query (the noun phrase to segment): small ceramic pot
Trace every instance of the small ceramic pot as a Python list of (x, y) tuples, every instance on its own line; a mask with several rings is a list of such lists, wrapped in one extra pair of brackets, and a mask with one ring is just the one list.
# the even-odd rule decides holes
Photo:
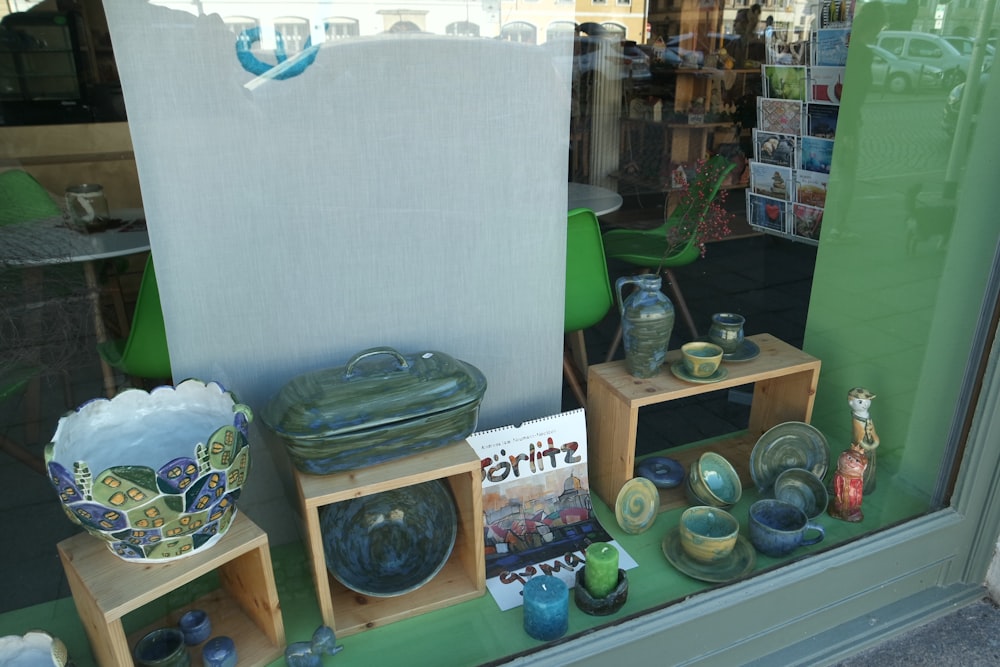
[(712, 322), (708, 332), (708, 341), (722, 348), (725, 354), (730, 354), (739, 350), (744, 340), (744, 330), (745, 318), (741, 315), (733, 313), (717, 313), (712, 316)]
[(158, 628), (141, 638), (136, 644), (133, 651), (133, 656), (138, 667), (189, 667), (190, 660), (183, 634), (178, 628)]
[(179, 619), (178, 626), (184, 636), (184, 640), (187, 645), (192, 646), (199, 644), (208, 639), (211, 633), (211, 623), (207, 613), (203, 610), (197, 609), (186, 611)]
[(205, 667), (236, 667), (238, 658), (234, 641), (230, 638), (225, 636), (219, 636), (213, 638), (206, 642), (202, 649), (202, 654), (203, 662)]
[(700, 506), (687, 509), (681, 516), (680, 525), (680, 540), (683, 550), (693, 559), (703, 563), (715, 563), (723, 560), (731, 554), (736, 544), (739, 532), (739, 523), (733, 515), (719, 508)]
[(706, 378), (712, 376), (718, 369), (721, 363), (724, 349), (713, 343), (695, 341), (684, 344), (681, 348), (683, 362), (686, 372), (690, 375), (697, 378)]

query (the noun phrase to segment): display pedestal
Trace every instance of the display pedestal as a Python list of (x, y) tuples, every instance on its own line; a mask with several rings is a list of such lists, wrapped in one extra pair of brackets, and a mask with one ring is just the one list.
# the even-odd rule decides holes
[[(105, 542), (85, 532), (58, 543), (58, 550), (78, 612), (97, 662), (102, 667), (125, 667), (133, 664), (131, 648), (143, 635), (158, 627), (174, 626), (182, 613), (191, 608), (204, 609), (210, 616), (214, 636), (229, 636), (236, 644), (241, 666), (255, 667), (266, 665), (280, 657), (285, 645), (285, 636), (266, 533), (242, 513), (237, 513), (230, 528), (217, 544), (185, 558), (165, 563), (123, 561), (109, 551)], [(214, 570), (218, 571), (221, 587), (161, 620), (126, 637), (122, 622), (125, 615)], [(200, 647), (189, 649), (194, 664), (200, 664)]]
[[(324, 623), (335, 630), (337, 636), (342, 637), (478, 597), (485, 593), (485, 566), (482, 497), (481, 464), (475, 452), (464, 439), (432, 451), (365, 468), (328, 475), (311, 475), (295, 470), (294, 475), (304, 516), (306, 540), (319, 604)], [(457, 538), (451, 554), (444, 566), (432, 580), (416, 590), (394, 597), (371, 597), (349, 590), (328, 573), (320, 524), (320, 508), (334, 503), (436, 479), (446, 480), (454, 497), (458, 518)]]
[[(788, 421), (810, 422), (820, 370), (820, 360), (768, 334), (747, 337), (760, 347), (760, 355), (751, 361), (723, 363), (729, 375), (719, 383), (693, 384), (677, 379), (668, 368), (680, 358), (680, 350), (669, 351), (662, 371), (650, 379), (639, 379), (629, 374), (623, 360), (590, 366), (588, 380), (587, 415), (589, 447), (589, 478), (593, 489), (609, 507), (614, 507), (619, 491), (634, 475), (638, 408), (753, 383), (754, 389), (747, 432), (698, 446), (671, 451), (669, 455), (682, 463), (686, 470), (704, 451), (715, 451), (726, 457), (738, 472), (744, 485), (752, 484), (748, 465), (751, 452), (758, 439), (773, 426)], [(660, 489), (660, 511), (687, 506), (682, 485), (671, 489)]]

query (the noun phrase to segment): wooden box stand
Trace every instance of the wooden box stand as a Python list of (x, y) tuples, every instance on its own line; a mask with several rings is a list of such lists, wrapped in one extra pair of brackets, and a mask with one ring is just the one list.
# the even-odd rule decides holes
[[(749, 468), (749, 457), (759, 437), (775, 425), (788, 421), (809, 422), (811, 418), (821, 361), (768, 334), (748, 337), (760, 347), (760, 355), (751, 361), (723, 363), (729, 375), (720, 382), (708, 384), (692, 384), (676, 378), (668, 367), (680, 358), (680, 350), (669, 351), (663, 369), (652, 379), (638, 379), (629, 374), (622, 360), (591, 366), (588, 375), (587, 415), (589, 448), (589, 477), (594, 490), (609, 507), (614, 507), (619, 491), (626, 482), (634, 477), (636, 435), (639, 408), (682, 398), (753, 383), (754, 389), (747, 432), (703, 445), (671, 451), (669, 455), (682, 463), (686, 469), (705, 451), (716, 451), (726, 457), (738, 471), (745, 487), (752, 484)], [(660, 511), (683, 506), (687, 503), (682, 486), (660, 490)]]
[[(145, 634), (158, 627), (175, 626), (181, 614), (191, 608), (205, 609), (211, 618), (213, 636), (227, 635), (235, 642), (241, 666), (264, 666), (281, 656), (285, 646), (285, 635), (266, 533), (242, 513), (237, 513), (233, 523), (219, 542), (188, 557), (164, 563), (123, 561), (109, 551), (104, 541), (85, 533), (66, 539), (57, 546), (76, 606), (98, 664), (102, 667), (122, 667), (133, 665), (131, 648)], [(158, 622), (126, 637), (121, 620), (125, 615), (216, 569), (222, 586)], [(190, 648), (193, 664), (201, 664), (200, 647)]]
[[(429, 452), (374, 466), (335, 474), (318, 476), (295, 471), (294, 475), (303, 510), (307, 545), (310, 557), (320, 610), (325, 624), (335, 630), (338, 638), (478, 597), (485, 593), (485, 569), (481, 469), (480, 461), (467, 441), (463, 440)], [(433, 579), (416, 590), (394, 597), (369, 597), (348, 589), (328, 573), (320, 525), (320, 508), (334, 503), (428, 481), (442, 478), (449, 484), (456, 503), (458, 527), (455, 545), (447, 562)]]

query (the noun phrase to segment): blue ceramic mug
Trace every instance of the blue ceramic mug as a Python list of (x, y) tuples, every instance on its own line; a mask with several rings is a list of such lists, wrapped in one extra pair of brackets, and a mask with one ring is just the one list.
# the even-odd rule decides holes
[[(824, 528), (818, 524), (811, 522), (801, 509), (790, 503), (773, 499), (754, 501), (749, 510), (749, 535), (751, 543), (758, 552), (771, 557), (780, 557), (788, 555), (798, 547), (816, 544), (825, 538)], [(811, 530), (816, 532), (813, 536), (806, 538), (806, 533)]]

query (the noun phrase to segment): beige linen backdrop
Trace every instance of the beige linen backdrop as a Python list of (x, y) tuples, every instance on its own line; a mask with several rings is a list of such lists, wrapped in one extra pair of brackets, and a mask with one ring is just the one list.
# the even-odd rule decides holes
[[(479, 427), (491, 428), (551, 414), (560, 410), (569, 92), (547, 48), (496, 41), (420, 34), (364, 36), (320, 45), (314, 62), (295, 77), (261, 81), (237, 62), (234, 33), (217, 14), (197, 16), (135, 0), (104, 0), (123, 87), (165, 317), (175, 381), (188, 377), (220, 381), (258, 412), (287, 379), (310, 369), (343, 365), (356, 351), (383, 344), (405, 352), (440, 350), (478, 366), (489, 380)], [(281, 446), (257, 419), (252, 425), (254, 464), (240, 507), (279, 543), (297, 538), (288, 464)]]

